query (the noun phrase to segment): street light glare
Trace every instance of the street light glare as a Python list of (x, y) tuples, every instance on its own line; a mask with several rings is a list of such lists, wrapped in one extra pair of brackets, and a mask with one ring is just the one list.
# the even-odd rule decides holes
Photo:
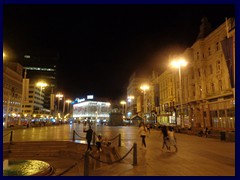
[(39, 82), (35, 85), (42, 88), (47, 86), (48, 84), (44, 82)]
[(172, 66), (178, 68), (180, 66), (184, 67), (185, 66), (187, 65), (187, 61), (185, 59), (181, 58), (177, 60), (173, 60), (171, 63)]
[(120, 104), (124, 105), (125, 103), (126, 105), (126, 101), (121, 101)]
[(69, 99), (64, 102), (68, 103), (71, 103), (73, 101)]
[(140, 89), (146, 91), (144, 90), (149, 90), (149, 86), (147, 85), (142, 85), (140, 88)]

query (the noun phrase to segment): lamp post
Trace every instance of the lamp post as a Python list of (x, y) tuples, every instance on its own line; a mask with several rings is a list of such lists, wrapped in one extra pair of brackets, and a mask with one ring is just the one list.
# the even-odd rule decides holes
[(68, 104), (67, 108), (67, 112), (71, 113), (70, 112), (69, 105), (72, 101), (69, 99), (68, 98), (65, 102)]
[[(140, 89), (143, 90), (144, 96), (143, 100), (144, 98), (144, 114), (148, 113), (147, 112), (146, 98), (146, 91), (149, 90), (149, 85), (143, 84), (145, 85), (141, 85)], [(145, 124), (145, 121), (144, 122)]]
[[(58, 99), (58, 105), (57, 110), (57, 114), (59, 114), (59, 104), (61, 99), (62, 101), (63, 95), (60, 93), (59, 92), (56, 96)], [(57, 116), (58, 118), (58, 115)]]
[(124, 116), (125, 114), (125, 109), (126, 101), (122, 100), (120, 103), (122, 106), (122, 112)]
[(133, 113), (133, 107), (132, 109), (131, 104), (134, 98), (134, 96), (130, 95), (127, 97), (128, 104), (128, 108), (126, 109), (131, 112), (130, 116), (128, 113), (129, 118)]
[(182, 109), (183, 111), (182, 104), (182, 84), (181, 80), (182, 82), (181, 71), (181, 67), (183, 67), (187, 65), (187, 61), (186, 63), (185, 59), (181, 58), (176, 60), (175, 60), (171, 62), (171, 65), (176, 68), (178, 68), (179, 74), (179, 89), (180, 105), (180, 119), (182, 129), (184, 126), (184, 121), (183, 114)]
[[(37, 87), (40, 87), (40, 98), (41, 104), (44, 104), (44, 100), (42, 101), (41, 102), (41, 97), (42, 91), (47, 85), (48, 87), (48, 84), (42, 81), (38, 82), (36, 84)], [(39, 115), (40, 113), (40, 107), (39, 109)]]

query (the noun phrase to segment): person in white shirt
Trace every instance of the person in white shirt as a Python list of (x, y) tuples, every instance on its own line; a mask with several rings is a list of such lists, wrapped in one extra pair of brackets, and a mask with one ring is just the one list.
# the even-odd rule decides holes
[(147, 129), (144, 124), (143, 121), (140, 125), (139, 130), (139, 134), (142, 139), (142, 145), (146, 150), (146, 143), (145, 139), (147, 135)]

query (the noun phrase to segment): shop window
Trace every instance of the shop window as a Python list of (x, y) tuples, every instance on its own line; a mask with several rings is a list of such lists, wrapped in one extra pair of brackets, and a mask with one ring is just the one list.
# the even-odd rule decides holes
[(219, 127), (219, 122), (218, 115), (217, 111), (210, 111), (210, 114), (212, 122), (213, 127)]

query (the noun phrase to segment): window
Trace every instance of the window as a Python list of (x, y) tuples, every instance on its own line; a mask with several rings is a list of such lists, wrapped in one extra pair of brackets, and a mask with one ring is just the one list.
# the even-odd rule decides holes
[(209, 66), (210, 74), (213, 74), (213, 70), (212, 65)]
[(216, 51), (220, 50), (219, 49), (219, 43), (217, 41), (216, 46)]
[(211, 88), (213, 94), (215, 91), (214, 83), (211, 83)]
[(219, 80), (219, 91), (222, 91), (223, 87), (222, 89), (222, 80)]
[(199, 68), (198, 71), (199, 77), (201, 77), (201, 70)]
[(197, 59), (199, 59), (199, 52), (197, 52)]
[(208, 54), (210, 57), (211, 53), (211, 50), (209, 46), (208, 50)]
[(200, 94), (200, 98), (202, 95), (202, 88), (203, 87), (199, 86)]
[(221, 68), (221, 64), (219, 59), (216, 63), (216, 68), (217, 72), (219, 72)]
[(193, 97), (195, 97), (195, 85), (192, 86), (193, 90)]

